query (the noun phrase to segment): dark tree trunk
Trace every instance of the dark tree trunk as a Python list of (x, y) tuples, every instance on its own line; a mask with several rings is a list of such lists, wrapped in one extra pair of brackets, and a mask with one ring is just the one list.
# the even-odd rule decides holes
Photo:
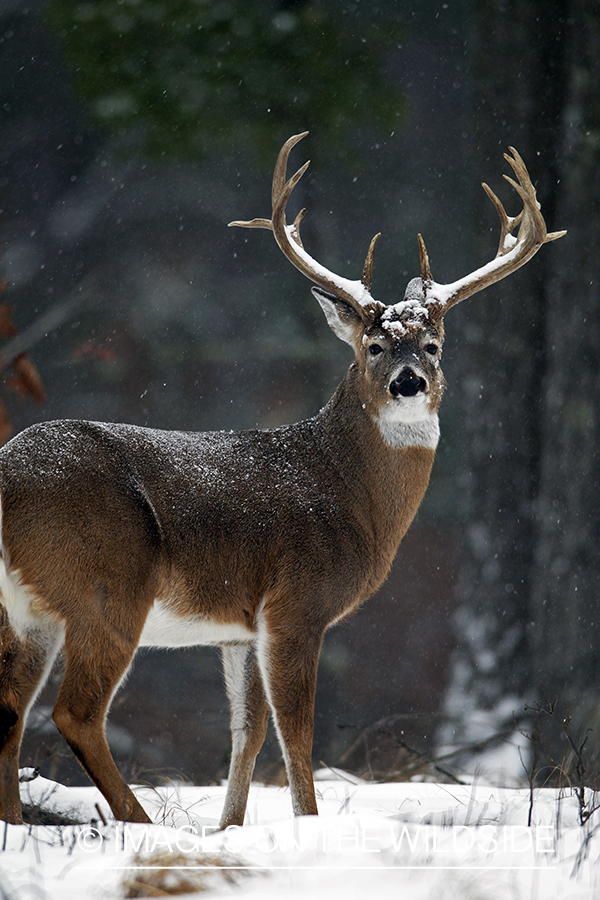
[(540, 491), (536, 509), (538, 526), (528, 634), (534, 667), (533, 684), (545, 697), (563, 699), (578, 728), (588, 716), (598, 719), (600, 711), (600, 560), (598, 545), (600, 530), (600, 419), (600, 101), (597, 78), (600, 55), (600, 20), (597, 0), (580, 0), (571, 4), (569, 27), (569, 64), (568, 95), (563, 114), (561, 199), (558, 206), (559, 218), (569, 229), (568, 237), (555, 248), (549, 282), (546, 327), (547, 369), (544, 382), (544, 402), (541, 437)]
[[(466, 336), (462, 398), (469, 485), (469, 524), (466, 530), (458, 616), (458, 648), (446, 707), (457, 721), (444, 737), (461, 742), (486, 737), (487, 733), (511, 726), (512, 712), (534, 697), (535, 664), (528, 641), (528, 625), (532, 617), (538, 512), (545, 456), (542, 441), (546, 414), (542, 393), (550, 360), (548, 342), (548, 284), (558, 245), (543, 248), (534, 260), (514, 275), (458, 308), (458, 329)], [(489, 181), (514, 216), (522, 202), (500, 176), (510, 171), (501, 154), (514, 145), (524, 158), (536, 187), (549, 230), (567, 227), (555, 219), (565, 81), (565, 37), (568, 0), (479, 0), (473, 12), (473, 124), (474, 167)], [(482, 191), (479, 200), (473, 267), (495, 254), (498, 231), (492, 207)]]

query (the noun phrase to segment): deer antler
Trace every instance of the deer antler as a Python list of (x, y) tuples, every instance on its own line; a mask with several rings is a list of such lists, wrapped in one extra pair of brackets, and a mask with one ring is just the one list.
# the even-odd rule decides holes
[[(444, 285), (435, 282), (431, 274), (427, 252), (422, 237), (418, 234), (421, 265), (421, 271), (426, 307), (440, 319), (452, 306), (505, 277), (526, 263), (544, 243), (556, 240), (564, 235), (566, 231), (548, 233), (534, 187), (522, 158), (514, 148), (508, 147), (513, 156), (503, 154), (517, 176), (518, 182), (506, 175), (502, 176), (512, 185), (524, 203), (522, 211), (515, 217), (508, 216), (501, 202), (487, 184), (482, 185), (497, 210), (500, 219), (501, 231), (498, 251), (495, 258), (486, 265), (453, 283)], [(512, 232), (516, 226), (520, 226), (517, 235), (513, 237)]]
[(356, 281), (346, 279), (332, 272), (313, 259), (304, 249), (299, 231), (300, 223), (306, 212), (305, 208), (300, 211), (291, 225), (286, 222), (285, 209), (291, 193), (309, 166), (309, 162), (305, 163), (290, 179), (286, 181), (287, 162), (291, 149), (309, 133), (305, 132), (289, 138), (280, 150), (275, 166), (271, 190), (272, 219), (258, 218), (248, 221), (233, 221), (228, 225), (252, 228), (264, 228), (272, 231), (279, 247), (290, 262), (315, 284), (345, 301), (366, 321), (371, 319), (374, 313), (380, 313), (385, 306), (372, 298), (370, 291), (375, 245), (380, 235), (375, 235), (370, 244), (361, 279)]

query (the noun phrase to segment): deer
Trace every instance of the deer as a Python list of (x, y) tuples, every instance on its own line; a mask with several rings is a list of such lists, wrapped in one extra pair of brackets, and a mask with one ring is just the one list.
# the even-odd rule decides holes
[(445, 284), (434, 282), (423, 238), (418, 234), (421, 275), (408, 283), (403, 300), (387, 305), (370, 294), (376, 236), (371, 240), (360, 280), (350, 280), (331, 271), (307, 254), (299, 235), (303, 211), (287, 224), (287, 201), (310, 163), (287, 179), (288, 156), (307, 131), (287, 139), (273, 168), (271, 217), (231, 222), (232, 226), (270, 230), (285, 257), (313, 283), (312, 291), (335, 335), (352, 347), (354, 359), (328, 404), (310, 419), (275, 429), (200, 433), (157, 430), (133, 425), (64, 420), (34, 424), (0, 449), (0, 815), (7, 823), (22, 823), (18, 776), (19, 749), (27, 714), (60, 652), (64, 653), (64, 674), (53, 711), (55, 725), (119, 821), (149, 823), (149, 817), (115, 765), (105, 734), (106, 713), (139, 647), (219, 646), (230, 707), (232, 752), (220, 828), (242, 826), (255, 762), (272, 716), (286, 768), (294, 816), (318, 814), (311, 759), (317, 666), (325, 631), (355, 611), (382, 584), (428, 486), (440, 433), (438, 415), (445, 383), (440, 363), (446, 313), (455, 305), (519, 269), (543, 246), (566, 232), (548, 233), (527, 168), (514, 148), (505, 156), (516, 178), (503, 175), (522, 200), (522, 212), (511, 218), (492, 189), (483, 185), (500, 217), (500, 243), (494, 259), (456, 282)]

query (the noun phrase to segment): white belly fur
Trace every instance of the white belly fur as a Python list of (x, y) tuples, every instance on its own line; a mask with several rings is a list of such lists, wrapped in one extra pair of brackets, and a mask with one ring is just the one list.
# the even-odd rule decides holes
[[(200, 645), (219, 645), (225, 643), (253, 642), (255, 634), (242, 625), (217, 623), (205, 618), (197, 617), (184, 617), (177, 615), (160, 601), (156, 600), (147, 617), (138, 646), (177, 647)], [(6, 609), (10, 623), (19, 638), (23, 638), (32, 632), (54, 630), (59, 623), (51, 616), (35, 609), (36, 596), (22, 583), (18, 570), (8, 571), (4, 560), (0, 555), (0, 602)]]
[(36, 595), (23, 584), (18, 570), (9, 571), (4, 558), (0, 555), (0, 602), (6, 610), (11, 625), (19, 638), (24, 638), (33, 631), (46, 630), (50, 628), (55, 628), (58, 623), (50, 616), (35, 610)]
[[(243, 625), (218, 623), (202, 617), (186, 617), (178, 615), (162, 601), (155, 601), (148, 615), (142, 633), (139, 646), (174, 647), (201, 645), (219, 645), (225, 643), (247, 643), (256, 640), (256, 635)], [(19, 637), (23, 638), (32, 632), (48, 631), (54, 633), (63, 625), (55, 617), (36, 608), (36, 594), (23, 584), (18, 570), (11, 570), (7, 567), (3, 545), (0, 536), (0, 602), (6, 609), (11, 625)], [(0, 502), (0, 532), (1, 536), (2, 511)]]
[(22, 639), (33, 632), (46, 632), (53, 635), (57, 634), (62, 625), (55, 617), (41, 610), (35, 593), (23, 584), (20, 571), (10, 568), (3, 542), (2, 529), (2, 505), (0, 496), (0, 603), (6, 610), (10, 624), (16, 633), (18, 637)]
[(254, 641), (257, 637), (254, 633), (242, 625), (234, 623), (230, 624), (218, 623), (202, 617), (188, 617), (177, 615), (162, 601), (155, 601), (146, 620), (138, 646), (171, 647), (178, 647), (200, 645), (219, 645), (225, 643), (246, 643)]

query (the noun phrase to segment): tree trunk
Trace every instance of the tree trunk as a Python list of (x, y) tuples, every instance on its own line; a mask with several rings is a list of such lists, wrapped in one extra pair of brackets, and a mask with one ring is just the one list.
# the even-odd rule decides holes
[[(464, 380), (461, 391), (469, 483), (469, 524), (466, 530), (457, 622), (458, 646), (446, 708), (456, 722), (443, 737), (453, 743), (481, 739), (498, 730), (511, 727), (513, 710), (520, 711), (525, 701), (533, 699), (535, 665), (528, 642), (536, 553), (537, 518), (544, 454), (541, 442), (545, 417), (542, 390), (549, 361), (547, 329), (549, 271), (556, 259), (556, 246), (543, 248), (534, 260), (510, 278), (460, 306), (458, 329), (464, 336)], [(501, 156), (509, 145), (516, 147), (523, 157), (536, 187), (549, 230), (565, 226), (555, 220), (558, 152), (564, 94), (566, 0), (479, 0), (473, 11), (474, 165), (502, 198), (510, 215), (521, 209), (521, 201), (499, 176), (510, 171)], [(498, 231), (491, 205), (482, 191), (477, 210), (474, 267), (495, 254)]]
[(563, 159), (559, 218), (569, 230), (568, 236), (555, 249), (547, 297), (546, 334), (547, 369), (544, 381), (544, 404), (541, 431), (542, 446), (539, 495), (536, 510), (538, 524), (528, 635), (534, 667), (533, 686), (550, 699), (563, 699), (573, 720), (573, 729), (581, 728), (587, 716), (600, 721), (599, 681), (600, 669), (600, 556), (597, 549), (600, 530), (600, 507), (598, 489), (600, 482), (600, 423), (598, 410), (600, 397), (600, 143), (600, 101), (597, 78), (600, 55), (600, 23), (597, 0), (580, 0), (571, 4), (569, 27), (569, 67), (568, 96), (564, 111), (561, 150)]

